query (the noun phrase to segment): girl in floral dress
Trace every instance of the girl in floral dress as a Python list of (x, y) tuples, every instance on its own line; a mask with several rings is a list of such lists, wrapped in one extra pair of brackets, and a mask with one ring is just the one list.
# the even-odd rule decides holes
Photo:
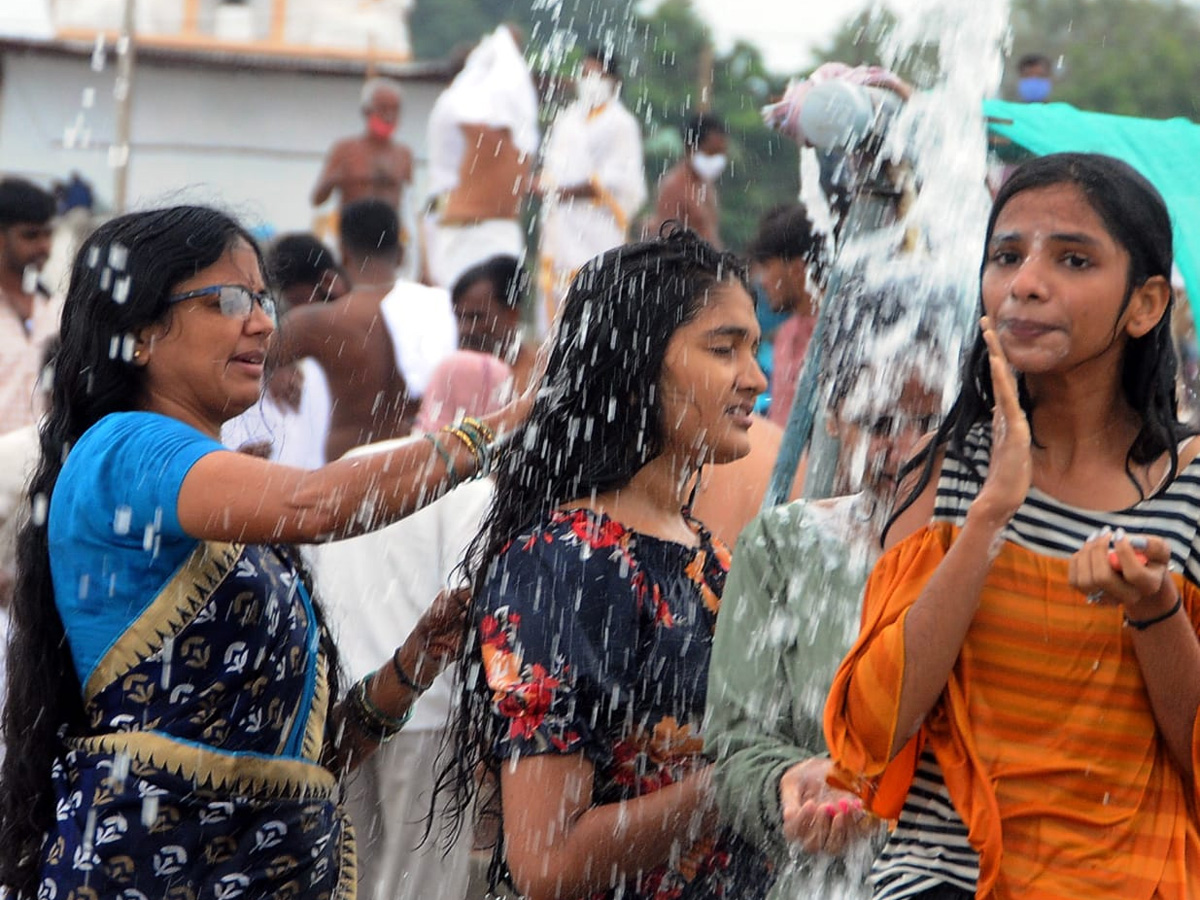
[(503, 828), (492, 871), (493, 883), (505, 874), (527, 898), (607, 897), (648, 898), (747, 896), (731, 886), (738, 855), (719, 831), (699, 726), (703, 717), (711, 643), (729, 554), (687, 510), (689, 485), (701, 464), (734, 461), (747, 452), (752, 405), (766, 382), (755, 360), (760, 331), (739, 264), (684, 230), (664, 238), (614, 249), (586, 265), (572, 284), (540, 391), (527, 424), (515, 434), (498, 474), (494, 504), (468, 564), (475, 586), (474, 657), (479, 666), (466, 666), (455, 759), (443, 780), (453, 782), (462, 811), (473, 799), (479, 765), (499, 777)]

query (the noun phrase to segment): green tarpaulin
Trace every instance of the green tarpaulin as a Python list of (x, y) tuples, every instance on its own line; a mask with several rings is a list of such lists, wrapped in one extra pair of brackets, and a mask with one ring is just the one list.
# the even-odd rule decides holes
[(989, 131), (1037, 155), (1071, 151), (1103, 153), (1126, 161), (1152, 182), (1166, 200), (1173, 220), (1175, 263), (1183, 277), (1194, 317), (1200, 323), (1200, 173), (1192, 170), (1200, 161), (1200, 126), (1186, 119), (1152, 120), (1081, 111), (1065, 103), (1032, 104), (986, 101), (984, 105)]

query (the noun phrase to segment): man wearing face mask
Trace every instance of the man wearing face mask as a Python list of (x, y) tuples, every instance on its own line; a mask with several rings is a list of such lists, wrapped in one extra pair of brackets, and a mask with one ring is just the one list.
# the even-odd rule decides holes
[(611, 51), (593, 48), (585, 55), (575, 85), (576, 101), (560, 110), (548, 135), (538, 186), (543, 198), (539, 257), (539, 288), (542, 299), (541, 323), (544, 329), (552, 320), (576, 271), (588, 260), (626, 241), (629, 221), (646, 200), (641, 132), (638, 122), (619, 100), (620, 78), (617, 60)]
[(664, 175), (660, 183), (655, 213), (650, 222), (650, 232), (655, 235), (662, 223), (668, 220), (677, 220), (718, 248), (722, 247), (719, 231), (719, 203), (716, 182), (726, 166), (728, 145), (727, 132), (722, 122), (706, 113), (691, 118), (683, 127), (684, 157)]
[(1027, 103), (1043, 103), (1049, 99), (1053, 86), (1051, 61), (1045, 56), (1040, 54), (1026, 54), (1018, 61), (1018, 75), (1017, 94), (1019, 101)]
[(372, 78), (365, 83), (361, 95), (361, 109), (367, 126), (364, 134), (338, 141), (329, 152), (311, 197), (313, 206), (321, 206), (336, 190), (339, 211), (354, 202), (367, 199), (381, 200), (400, 212), (403, 189), (412, 181), (413, 157), (408, 147), (393, 140), (393, 134), (399, 121), (402, 102), (402, 89), (396, 81), (384, 78)]

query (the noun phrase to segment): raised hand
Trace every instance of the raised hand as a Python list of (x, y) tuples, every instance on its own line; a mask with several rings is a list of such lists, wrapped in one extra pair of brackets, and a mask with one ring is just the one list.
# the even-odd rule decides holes
[(1007, 522), (1024, 501), (1032, 482), (1031, 432), (1028, 420), (1020, 405), (1017, 382), (989, 318), (985, 316), (980, 319), (984, 340), (987, 345), (994, 397), (992, 451), (987, 477), (972, 506), (996, 521)]

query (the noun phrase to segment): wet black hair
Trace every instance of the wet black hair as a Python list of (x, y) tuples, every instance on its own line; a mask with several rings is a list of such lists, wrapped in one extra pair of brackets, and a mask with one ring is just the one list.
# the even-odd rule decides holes
[(727, 129), (722, 120), (710, 114), (698, 114), (688, 119), (681, 128), (681, 133), (685, 149), (694, 152), (705, 140), (711, 134), (727, 135)]
[[(1173, 242), (1170, 215), (1164, 199), (1150, 182), (1125, 162), (1101, 154), (1063, 153), (1036, 158), (1020, 165), (996, 195), (986, 226), (981, 275), (987, 264), (989, 247), (999, 215), (1014, 196), (1027, 191), (1063, 185), (1075, 186), (1103, 223), (1110, 236), (1128, 253), (1129, 263), (1122, 314), (1136, 290), (1153, 277), (1164, 278), (1170, 286), (1173, 260)], [(1130, 407), (1142, 417), (1142, 426), (1126, 454), (1126, 473), (1142, 494), (1132, 466), (1149, 464), (1166, 452), (1170, 462), (1164, 490), (1178, 473), (1178, 445), (1189, 431), (1178, 419), (1176, 393), (1177, 360), (1170, 325), (1174, 299), (1172, 290), (1162, 318), (1145, 336), (1128, 339), (1121, 365), (1121, 388)], [(994, 398), (988, 355), (981, 331), (977, 332), (962, 367), (960, 392), (934, 437), (906, 468), (906, 472), (921, 470), (912, 492), (899, 504), (892, 521), (911, 505), (930, 482), (937, 457), (943, 448), (966, 460), (966, 435), (975, 425), (991, 421)], [(1021, 406), (1028, 415), (1033, 407), (1022, 378), (1019, 382)]]
[(17, 224), (31, 224), (42, 225), (48, 223), (55, 214), (58, 205), (53, 195), (27, 180), (13, 177), (0, 180), (0, 228), (5, 228)]
[(265, 257), (267, 279), (274, 289), (282, 291), (297, 285), (314, 287), (320, 283), (323, 276), (330, 271), (340, 271), (333, 251), (315, 236), (305, 231), (280, 235), (268, 246)]
[[(515, 431), (495, 473), (495, 494), (481, 530), (468, 551), (464, 570), (477, 598), (490, 577), (494, 564), (509, 541), (566, 502), (621, 488), (662, 451), (665, 436), (659, 392), (666, 348), (674, 332), (699, 314), (711, 291), (732, 283), (746, 287), (746, 270), (741, 261), (668, 221), (659, 239), (617, 247), (587, 262), (573, 280), (565, 299), (548, 363), (527, 421)], [(478, 797), (480, 768), (497, 773), (500, 765), (491, 754), (499, 726), (491, 711), (490, 692), (479, 662), (474, 615), (468, 618), (464, 656), (457, 682), (460, 698), (435, 793), (451, 793), (444, 837), (456, 837)], [(503, 852), (498, 847), (491, 876), (495, 882)]]
[(364, 199), (347, 205), (340, 211), (339, 238), (344, 249), (360, 257), (375, 256), (392, 253), (399, 257), (401, 253), (400, 234), (400, 224), (396, 210), (386, 202), (376, 199)]
[(1039, 53), (1028, 53), (1021, 56), (1018, 61), (1018, 72), (1023, 72), (1035, 66), (1041, 66), (1045, 68), (1049, 74), (1052, 68), (1051, 60), (1046, 55)]
[(456, 280), (451, 290), (451, 303), (458, 303), (467, 290), (480, 281), (487, 281), (492, 285), (495, 295), (501, 304), (512, 311), (520, 306), (528, 286), (528, 276), (517, 257), (504, 254), (494, 256), (465, 270)]
[[(26, 510), (47, 509), (69, 450), (89, 428), (107, 414), (142, 408), (145, 370), (131, 362), (133, 336), (146, 327), (169, 320), (171, 307), (167, 300), (180, 283), (219, 261), (228, 249), (242, 240), (259, 253), (251, 235), (232, 216), (208, 207), (180, 206), (124, 215), (104, 223), (83, 242), (74, 260), (63, 310), (48, 412), (39, 429), (40, 458), (28, 489)], [(46, 516), (31, 515), (18, 533), (17, 578), (11, 612), (3, 736), (6, 752), (0, 772), (0, 884), (19, 890), (22, 896), (35, 896), (42, 839), (55, 817), (51, 765), (63, 752), (60, 729), (75, 735), (86, 726), (81, 689), (56, 603), (52, 580)], [(331, 684), (336, 681), (337, 653), (322, 625), (322, 646), (331, 662)], [(122, 285), (123, 299), (116, 298), (117, 286)]]
[(773, 259), (791, 260), (803, 258), (812, 269), (814, 278), (821, 282), (825, 269), (824, 244), (823, 236), (815, 230), (806, 209), (802, 204), (796, 203), (776, 207), (768, 211), (760, 221), (758, 230), (747, 251), (747, 255), (757, 263)]

